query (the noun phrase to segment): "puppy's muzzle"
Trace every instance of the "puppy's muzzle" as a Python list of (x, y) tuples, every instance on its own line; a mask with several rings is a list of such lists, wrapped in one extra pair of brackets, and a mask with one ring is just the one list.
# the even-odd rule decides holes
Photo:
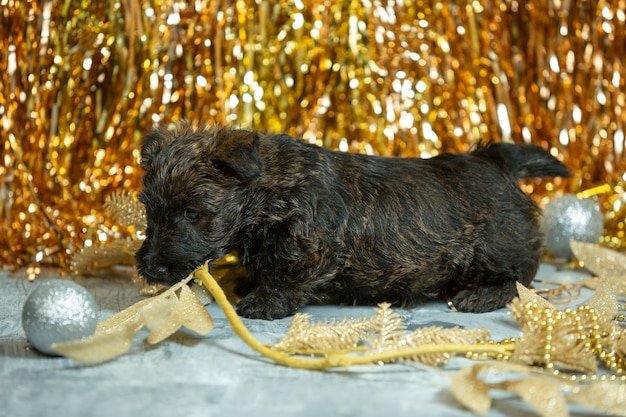
[(148, 282), (152, 283), (168, 281), (168, 277), (170, 274), (170, 269), (165, 265), (157, 261), (157, 257), (148, 253), (144, 252), (143, 247), (137, 252), (136, 257), (138, 266), (138, 270), (141, 275), (146, 278)]

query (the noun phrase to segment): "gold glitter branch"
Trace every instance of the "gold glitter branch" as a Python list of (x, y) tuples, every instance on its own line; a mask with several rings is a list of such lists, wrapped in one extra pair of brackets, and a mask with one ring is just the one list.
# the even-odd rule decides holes
[[(271, 348), (291, 354), (326, 356), (333, 354), (359, 352), (366, 354), (400, 351), (427, 345), (467, 345), (484, 342), (490, 334), (486, 329), (471, 330), (456, 328), (444, 328), (436, 326), (419, 328), (412, 332), (407, 332), (400, 316), (390, 308), (390, 304), (384, 302), (376, 309), (376, 313), (373, 317), (356, 319), (354, 318), (337, 321), (311, 323), (307, 314), (298, 314), (293, 318), (287, 333), (284, 338)], [(433, 366), (439, 366), (447, 363), (451, 356), (449, 352), (438, 352), (430, 354), (423, 354), (400, 357), (398, 359), (414, 361)], [(390, 359), (390, 363), (396, 359)]]
[(97, 235), (104, 234), (105, 239), (98, 238), (92, 246), (85, 246), (71, 257), (70, 268), (74, 273), (86, 275), (107, 273), (121, 266), (131, 267), (130, 269), (135, 281), (140, 282), (139, 278), (134, 271), (135, 260), (134, 255), (141, 245), (143, 240), (146, 227), (145, 207), (137, 201), (133, 194), (126, 192), (117, 192), (108, 196), (104, 206), (104, 215), (105, 221), (110, 221), (118, 224), (119, 228), (113, 227), (104, 231), (100, 231)]
[(302, 354), (317, 355), (328, 352), (364, 350), (365, 347), (359, 347), (359, 343), (366, 338), (371, 331), (372, 319), (368, 318), (335, 320), (311, 323), (309, 314), (296, 314), (293, 318), (286, 334), (273, 348), (280, 351)]
[(134, 194), (123, 191), (115, 193), (109, 195), (104, 205), (104, 214), (113, 220), (118, 222), (128, 228), (132, 228), (138, 233), (144, 233), (147, 226), (146, 220), (145, 207), (135, 198)]
[[(196, 270), (193, 274), (209, 291), (223, 311), (233, 330), (241, 339), (253, 349), (267, 358), (281, 365), (298, 368), (319, 370), (332, 368), (371, 364), (383, 362), (392, 362), (397, 360), (417, 357), (423, 355), (437, 355), (472, 352), (485, 353), (496, 355), (508, 355), (514, 345), (508, 344), (499, 345), (479, 343), (457, 344), (453, 343), (431, 344), (425, 344), (412, 347), (404, 347), (391, 350), (355, 355), (350, 352), (324, 352), (323, 357), (313, 358), (304, 358), (285, 353), (259, 342), (245, 327), (218, 284), (208, 271), (206, 264)], [(381, 307), (382, 315), (388, 315), (388, 307)]]

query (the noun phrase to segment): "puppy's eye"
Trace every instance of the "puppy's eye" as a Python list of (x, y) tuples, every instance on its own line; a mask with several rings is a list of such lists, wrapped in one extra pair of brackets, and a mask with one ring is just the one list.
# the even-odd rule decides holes
[(191, 208), (186, 208), (184, 211), (184, 217), (189, 221), (194, 222), (200, 219), (200, 212)]

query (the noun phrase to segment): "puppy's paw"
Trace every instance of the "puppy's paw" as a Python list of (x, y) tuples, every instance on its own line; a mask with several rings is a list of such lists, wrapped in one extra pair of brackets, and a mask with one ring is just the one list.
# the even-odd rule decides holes
[(485, 305), (484, 300), (481, 300), (480, 296), (475, 290), (466, 289), (458, 292), (451, 300), (453, 305), (458, 311), (467, 312), (472, 312), (477, 313), (490, 311), (495, 309)]
[(514, 285), (508, 282), (498, 285), (484, 285), (459, 291), (451, 300), (453, 304), (458, 311), (479, 313), (492, 311), (503, 307), (513, 299), (517, 295), (517, 291)]
[(272, 296), (265, 292), (253, 291), (245, 297), (237, 304), (236, 309), (238, 314), (243, 317), (257, 319), (264, 319), (269, 320), (282, 318), (291, 315), (301, 306), (294, 303), (286, 298)]

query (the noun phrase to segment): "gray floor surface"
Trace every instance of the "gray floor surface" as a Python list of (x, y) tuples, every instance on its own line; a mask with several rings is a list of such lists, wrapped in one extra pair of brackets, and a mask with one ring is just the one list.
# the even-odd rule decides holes
[[(200, 338), (181, 332), (155, 347), (144, 343), (145, 333), (140, 333), (128, 353), (113, 361), (95, 366), (84, 366), (65, 358), (44, 356), (30, 347), (23, 332), (20, 319), (23, 302), (34, 283), (0, 272), (0, 416), (82, 416), (151, 416), (395, 416), (473, 416), (456, 402), (449, 391), (449, 377), (461, 367), (471, 365), (471, 361), (461, 358), (455, 359), (442, 369), (412, 364), (393, 364), (381, 366), (364, 366), (342, 370), (314, 371), (291, 369), (269, 362), (253, 351), (234, 334), (219, 307), (213, 303), (207, 307), (215, 322), (215, 330)], [(444, 302), (434, 302), (415, 309), (398, 310), (409, 329), (432, 325), (488, 328), (494, 340), (521, 335), (519, 328), (504, 309), (484, 314), (453, 313)], [(100, 279), (86, 278), (76, 280), (93, 294), (101, 309), (100, 314), (104, 319), (141, 299), (136, 286)], [(264, 343), (275, 343), (285, 334), (290, 318), (272, 321), (244, 320), (250, 331)], [(370, 307), (315, 306), (304, 309), (315, 318), (363, 317), (374, 313)], [(488, 416), (520, 416), (533, 415), (529, 407), (511, 396), (497, 395)], [(542, 265), (538, 274), (539, 278), (574, 282), (585, 274), (577, 271), (556, 271), (552, 265)], [(583, 409), (571, 408), (572, 415), (589, 415)], [(589, 294), (585, 293), (572, 304), (581, 304)]]

